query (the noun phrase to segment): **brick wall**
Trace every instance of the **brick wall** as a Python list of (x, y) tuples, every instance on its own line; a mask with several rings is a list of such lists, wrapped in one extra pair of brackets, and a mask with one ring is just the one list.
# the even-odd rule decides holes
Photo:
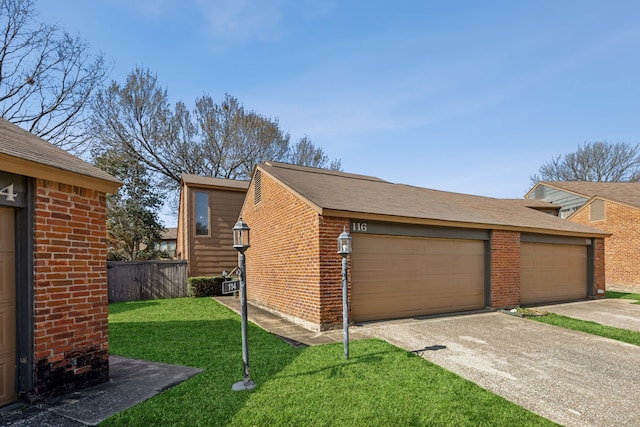
[(606, 271), (605, 240), (604, 238), (596, 238), (594, 241), (594, 288), (593, 292), (595, 297), (604, 297), (606, 288)]
[(104, 193), (39, 179), (36, 183), (34, 244), (34, 348), (35, 354), (34, 393), (38, 395), (60, 393), (100, 383), (108, 379), (108, 298), (106, 264), (106, 203)]
[(311, 207), (263, 173), (261, 181), (261, 202), (254, 204), (254, 184), (249, 188), (242, 214), (243, 219), (251, 229), (251, 246), (246, 252), (247, 274), (247, 293), (249, 302), (270, 310), (275, 311), (292, 321), (313, 330), (319, 330), (321, 322), (320, 259), (319, 235), (321, 218)]
[(588, 206), (575, 214), (569, 219), (574, 222), (594, 227), (613, 234), (606, 239), (604, 254), (606, 269), (606, 278), (607, 286), (617, 286), (634, 288), (640, 291), (640, 209), (634, 208), (613, 202), (605, 201), (605, 220), (590, 221), (590, 210)]
[(520, 233), (515, 231), (493, 230), (491, 234), (490, 247), (491, 245), (491, 305), (494, 309), (513, 307), (518, 306), (520, 302)]
[[(337, 241), (338, 237), (343, 231), (345, 226), (349, 231), (349, 218), (324, 217), (320, 217), (320, 232), (319, 236), (320, 252), (320, 268), (321, 274), (320, 278), (321, 324), (321, 330), (325, 330), (342, 327), (342, 314), (343, 310), (342, 297), (342, 256), (337, 253)], [(348, 292), (349, 308), (351, 308), (351, 260), (349, 256), (348, 261)]]

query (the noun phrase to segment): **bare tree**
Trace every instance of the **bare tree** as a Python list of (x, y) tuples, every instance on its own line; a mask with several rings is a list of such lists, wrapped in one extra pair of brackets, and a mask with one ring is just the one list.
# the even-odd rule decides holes
[(287, 161), (293, 164), (311, 167), (322, 168), (326, 168), (339, 171), (341, 170), (341, 160), (333, 160), (329, 163), (329, 157), (326, 155), (321, 147), (316, 147), (312, 142), (309, 136), (305, 135), (295, 144), (291, 146), (287, 155)]
[(269, 160), (280, 160), (284, 159), (288, 151), (290, 136), (279, 128), (278, 120), (269, 118), (252, 111), (246, 111), (237, 99), (227, 94), (220, 105), (215, 104), (210, 96), (206, 95), (196, 100), (195, 114), (200, 134), (198, 145), (204, 154), (206, 161), (202, 164), (203, 170), (196, 172), (202, 175), (233, 179), (246, 178), (250, 176), (255, 164)]
[(584, 143), (577, 151), (564, 155), (559, 155), (540, 167), (539, 173), (530, 177), (532, 184), (542, 181), (582, 181), (605, 182), (640, 182), (640, 145), (633, 146), (627, 143), (617, 143), (613, 144), (606, 142), (598, 142)]
[(84, 112), (94, 91), (108, 77), (103, 55), (90, 55), (88, 44), (77, 37), (73, 37), (53, 26), (37, 22), (33, 0), (0, 0), (0, 116), (57, 145), (69, 149), (79, 149), (87, 140)]

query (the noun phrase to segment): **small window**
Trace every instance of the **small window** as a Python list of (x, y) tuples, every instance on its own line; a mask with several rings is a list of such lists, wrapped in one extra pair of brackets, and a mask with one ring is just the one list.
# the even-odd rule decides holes
[(195, 192), (195, 213), (196, 235), (199, 236), (209, 236), (209, 194), (205, 192)]
[(596, 199), (589, 205), (590, 211), (590, 221), (599, 221), (605, 219), (605, 207), (604, 200)]

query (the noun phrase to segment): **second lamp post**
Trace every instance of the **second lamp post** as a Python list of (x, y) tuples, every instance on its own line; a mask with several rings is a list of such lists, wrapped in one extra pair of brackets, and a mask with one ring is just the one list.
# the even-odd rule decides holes
[(344, 354), (345, 359), (349, 359), (349, 321), (348, 298), (348, 257), (352, 251), (352, 239), (345, 226), (343, 231), (338, 238), (338, 254), (342, 255), (342, 289), (343, 311), (343, 332)]

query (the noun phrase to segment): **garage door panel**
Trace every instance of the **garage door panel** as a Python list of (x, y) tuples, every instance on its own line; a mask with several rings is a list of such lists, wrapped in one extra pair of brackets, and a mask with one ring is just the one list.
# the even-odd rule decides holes
[(587, 247), (582, 245), (567, 245), (532, 243), (521, 243), (521, 304), (530, 304), (583, 299), (587, 297)]
[(356, 235), (353, 242), (352, 265), (352, 318), (357, 321), (389, 319), (479, 309), (484, 308), (484, 241), (413, 238), (390, 236)]

